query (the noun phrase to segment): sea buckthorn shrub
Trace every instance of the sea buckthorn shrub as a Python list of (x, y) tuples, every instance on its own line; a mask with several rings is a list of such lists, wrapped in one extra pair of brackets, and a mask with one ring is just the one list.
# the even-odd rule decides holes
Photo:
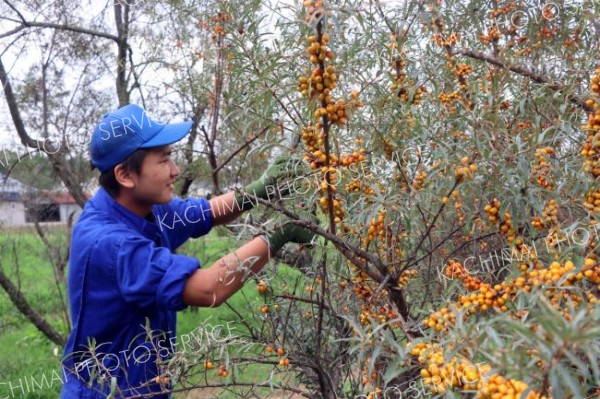
[[(232, 384), (252, 361), (270, 365), (286, 387), (296, 389), (298, 382), (315, 397), (370, 397), (579, 398), (598, 396), (600, 348), (600, 267), (597, 244), (600, 198), (600, 84), (599, 44), (590, 17), (600, 12), (597, 2), (556, 2), (555, 6), (503, 0), (488, 2), (381, 2), (309, 0), (260, 14), (258, 5), (225, 5), (217, 21), (221, 29), (206, 27), (228, 52), (221, 127), (226, 132), (271, 122), (271, 131), (248, 146), (250, 155), (288, 153), (304, 158), (310, 170), (272, 210), (294, 218), (313, 206), (320, 221), (317, 246), (296, 252), (286, 261), (300, 272), (292, 280), (267, 271), (256, 278), (257, 301), (250, 301), (252, 313), (246, 338), (261, 349), (250, 361), (242, 351), (229, 354), (227, 363), (212, 358), (208, 369)], [(267, 15), (276, 22), (264, 25), (278, 32), (270, 41), (258, 27)]]

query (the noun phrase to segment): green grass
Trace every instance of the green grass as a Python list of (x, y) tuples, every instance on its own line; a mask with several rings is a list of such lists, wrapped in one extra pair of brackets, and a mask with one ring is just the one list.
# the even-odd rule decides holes
[[(4, 291), (0, 289), (0, 397), (35, 399), (57, 398), (60, 388), (60, 372), (59, 359), (63, 348), (58, 348), (44, 336), (15, 308)], [(64, 320), (59, 293), (45, 247), (35, 233), (27, 232), (12, 233), (0, 232), (0, 265), (15, 284), (19, 284), (28, 302), (56, 328), (65, 335), (68, 329)], [(242, 321), (256, 327), (262, 323), (258, 310), (264, 299), (256, 290), (256, 284), (251, 280), (225, 304), (217, 308), (189, 308), (178, 314), (177, 338), (195, 331), (198, 335), (198, 328), (206, 323), (215, 326), (223, 326), (222, 334), (227, 335), (228, 325), (233, 336), (247, 336), (247, 330)], [(210, 234), (197, 240), (191, 240), (178, 249), (178, 253), (198, 257), (204, 267), (208, 267), (226, 253), (244, 243), (231, 238), (221, 230), (215, 228)], [(273, 365), (253, 364), (242, 368), (243, 372), (236, 373), (236, 380), (246, 382), (266, 381), (273, 370)], [(300, 272), (284, 267), (278, 267), (278, 281), (290, 281), (298, 276)], [(263, 352), (263, 345), (244, 346), (244, 355), (259, 354)], [(65, 232), (54, 231), (48, 237), (55, 242), (66, 242)], [(223, 382), (214, 370), (210, 370), (207, 381), (214, 383)], [(216, 392), (218, 397), (234, 398), (230, 392)], [(273, 264), (268, 264), (265, 275), (272, 275)], [(220, 361), (213, 351), (212, 358), (216, 368)], [(204, 381), (199, 374), (192, 382)], [(186, 398), (188, 394), (180, 393), (175, 398)], [(267, 397), (268, 389), (262, 391)], [(202, 393), (198, 397), (207, 397)]]

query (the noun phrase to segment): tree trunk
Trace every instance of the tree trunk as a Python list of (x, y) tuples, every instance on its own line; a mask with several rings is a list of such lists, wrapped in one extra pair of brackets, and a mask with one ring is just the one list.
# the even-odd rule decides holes
[(65, 337), (57, 331), (38, 313), (33, 309), (21, 292), (12, 282), (4, 272), (0, 264), (0, 284), (9, 297), (11, 301), (22, 314), (35, 325), (37, 329), (43, 333), (46, 337), (59, 346), (63, 346), (66, 341)]

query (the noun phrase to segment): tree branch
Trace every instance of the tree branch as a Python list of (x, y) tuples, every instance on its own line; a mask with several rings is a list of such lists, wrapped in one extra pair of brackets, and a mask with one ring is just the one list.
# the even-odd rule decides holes
[(57, 331), (38, 313), (31, 306), (22, 293), (12, 282), (4, 272), (0, 262), (0, 285), (8, 295), (10, 300), (21, 313), (41, 332), (49, 339), (56, 344), (60, 346), (64, 345), (66, 341), (65, 337)]
[[(458, 49), (452, 52), (483, 61), (488, 63), (511, 71), (523, 76), (527, 77), (538, 83), (544, 84), (552, 90), (559, 92), (565, 90), (567, 86), (553, 81), (547, 77), (534, 72), (523, 66), (516, 64), (512, 65), (506, 64), (502, 61), (492, 56), (475, 51), (462, 48), (464, 49)], [(572, 94), (566, 94), (567, 98), (573, 103), (584, 109), (587, 112), (591, 112), (593, 109), (585, 104), (585, 99)]]
[(61, 24), (46, 22), (27, 21), (23, 21), (21, 25), (14, 29), (0, 35), (0, 38), (8, 36), (18, 32), (23, 29), (32, 27), (47, 28), (86, 34), (94, 36), (108, 39), (119, 43), (119, 37), (106, 33), (84, 28), (80, 27), (72, 26), (65, 24)]
[(126, 71), (128, 46), (127, 42), (129, 29), (129, 4), (122, 5), (119, 1), (114, 2), (115, 20), (118, 34), (117, 43), (118, 47), (117, 64), (116, 88), (119, 101), (119, 107), (129, 104), (129, 93), (127, 85)]
[(245, 141), (242, 145), (231, 154), (219, 165), (217, 167), (214, 171), (214, 173), (216, 173), (225, 166), (240, 152), (249, 145), (256, 140), (262, 135), (269, 130), (269, 127), (264, 127), (260, 132), (250, 139)]

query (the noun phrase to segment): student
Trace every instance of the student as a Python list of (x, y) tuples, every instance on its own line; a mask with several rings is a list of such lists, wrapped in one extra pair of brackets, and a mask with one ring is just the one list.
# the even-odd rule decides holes
[(187, 240), (207, 234), (213, 226), (230, 222), (254, 205), (247, 193), (268, 200), (271, 185), (294, 175), (286, 158), (279, 159), (270, 166), (259, 180), (252, 183), (241, 192), (230, 192), (208, 200), (201, 198), (181, 199), (173, 195), (175, 181), (181, 172), (171, 158), (172, 144), (188, 135), (192, 122), (166, 124), (153, 121), (141, 107), (131, 104), (105, 115), (95, 128), (90, 142), (91, 162), (101, 173), (99, 190), (86, 204), (73, 230), (68, 273), (68, 290), (73, 327), (68, 338), (63, 357), (65, 377), (60, 397), (64, 399), (83, 398), (106, 398), (111, 390), (117, 391), (116, 397), (138, 397), (168, 398), (167, 390), (171, 385), (162, 383), (159, 364), (174, 352), (176, 312), (189, 305), (205, 307), (218, 306), (240, 289), (249, 275), (259, 272), (272, 254), (278, 251), (286, 242), (309, 243), (314, 236), (312, 232), (297, 225), (288, 224), (275, 233), (256, 237), (207, 268), (202, 268), (199, 259), (173, 253)]

